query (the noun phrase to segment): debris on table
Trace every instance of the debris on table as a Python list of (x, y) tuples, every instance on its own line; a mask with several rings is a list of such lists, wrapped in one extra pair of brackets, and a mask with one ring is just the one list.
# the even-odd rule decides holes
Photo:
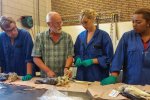
[(18, 78), (19, 80), (19, 77), (16, 73), (12, 72), (11, 72), (7, 74), (5, 73), (0, 73), (0, 81), (4, 81), (13, 82), (17, 80)]
[(55, 85), (60, 86), (61, 86), (65, 85), (69, 83), (69, 77), (67, 76), (61, 76), (63, 77), (58, 77), (57, 79), (58, 83)]
[(19, 76), (15, 73), (14, 72), (12, 73), (7, 73), (9, 74), (8, 81), (9, 82), (13, 82), (17, 80), (18, 78), (19, 80)]
[(69, 76), (71, 72), (69, 69), (68, 71), (65, 75), (64, 73), (64, 76), (61, 76), (53, 78), (45, 78), (41, 80), (37, 80), (36, 79), (35, 84), (47, 84), (52, 85), (63, 86), (69, 83)]
[(8, 79), (9, 75), (5, 73), (0, 73), (0, 81), (6, 81)]
[(133, 86), (129, 85), (123, 85), (119, 87), (118, 90), (119, 92), (120, 90), (120, 93), (124, 96), (133, 100), (150, 100), (150, 94), (139, 89)]
[(41, 80), (37, 80), (36, 79), (35, 84), (43, 84), (56, 85), (58, 83), (57, 78), (47, 78), (49, 77), (45, 78)]

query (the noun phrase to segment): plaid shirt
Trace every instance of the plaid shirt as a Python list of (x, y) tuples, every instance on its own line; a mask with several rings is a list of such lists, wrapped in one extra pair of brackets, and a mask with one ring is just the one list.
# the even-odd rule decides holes
[[(60, 37), (60, 38), (57, 43), (53, 42), (51, 35), (49, 35), (49, 31), (45, 31), (45, 32), (37, 34), (33, 49), (32, 54), (33, 57), (41, 57), (41, 58), (45, 64), (47, 66), (51, 68), (58, 76), (63, 75), (63, 72), (65, 65), (67, 57), (72, 56), (74, 56), (74, 52), (73, 43), (72, 39), (70, 35), (64, 32), (63, 31)], [(46, 77), (46, 73), (43, 71), (41, 71), (41, 73), (42, 77)]]

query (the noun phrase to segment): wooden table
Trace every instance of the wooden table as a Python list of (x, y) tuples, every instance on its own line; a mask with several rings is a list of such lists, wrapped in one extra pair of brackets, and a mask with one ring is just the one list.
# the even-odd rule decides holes
[[(128, 99), (119, 94), (117, 97), (111, 97), (107, 95), (114, 89), (116, 89), (120, 86), (124, 84), (123, 83), (111, 84), (112, 85), (101, 86), (99, 82), (92, 82), (92, 83), (80, 81), (75, 82), (71, 81), (68, 85), (62, 86), (55, 86), (57, 90), (64, 91), (78, 92), (87, 93), (93, 97), (93, 98), (98, 99), (96, 98), (103, 99), (118, 99), (116, 100), (121, 99), (119, 100), (124, 99)], [(23, 85), (30, 86), (36, 88), (42, 88), (49, 89), (54, 86), (50, 85), (44, 84), (35, 84), (34, 81), (40, 78), (33, 78), (32, 80), (28, 81), (24, 81), (18, 80), (14, 82), (10, 83), (12, 84), (19, 85)], [(137, 87), (143, 90), (149, 91), (150, 93), (150, 85), (143, 86), (137, 85), (134, 86)]]

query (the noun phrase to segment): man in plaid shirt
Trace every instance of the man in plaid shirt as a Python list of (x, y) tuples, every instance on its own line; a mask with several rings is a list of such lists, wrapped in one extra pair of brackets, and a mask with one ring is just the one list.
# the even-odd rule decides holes
[(41, 70), (41, 76), (44, 77), (50, 77), (61, 76), (65, 73), (66, 73), (70, 66), (72, 65), (74, 53), (73, 43), (72, 39), (70, 35), (62, 31), (62, 23), (63, 25), (62, 19), (59, 13), (55, 12), (49, 12), (46, 17), (46, 21), (49, 27), (49, 31), (48, 29), (47, 31), (37, 34), (32, 53), (33, 59), (35, 63)]

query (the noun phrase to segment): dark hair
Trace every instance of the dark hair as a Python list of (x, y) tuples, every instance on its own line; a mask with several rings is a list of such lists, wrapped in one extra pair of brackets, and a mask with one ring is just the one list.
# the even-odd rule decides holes
[(141, 8), (137, 10), (136, 10), (134, 14), (142, 14), (144, 19), (150, 23), (150, 9), (148, 8)]
[(11, 23), (17, 24), (16, 23), (11, 17), (1, 16), (0, 19), (0, 25), (1, 29), (5, 31), (6, 28), (9, 28)]

